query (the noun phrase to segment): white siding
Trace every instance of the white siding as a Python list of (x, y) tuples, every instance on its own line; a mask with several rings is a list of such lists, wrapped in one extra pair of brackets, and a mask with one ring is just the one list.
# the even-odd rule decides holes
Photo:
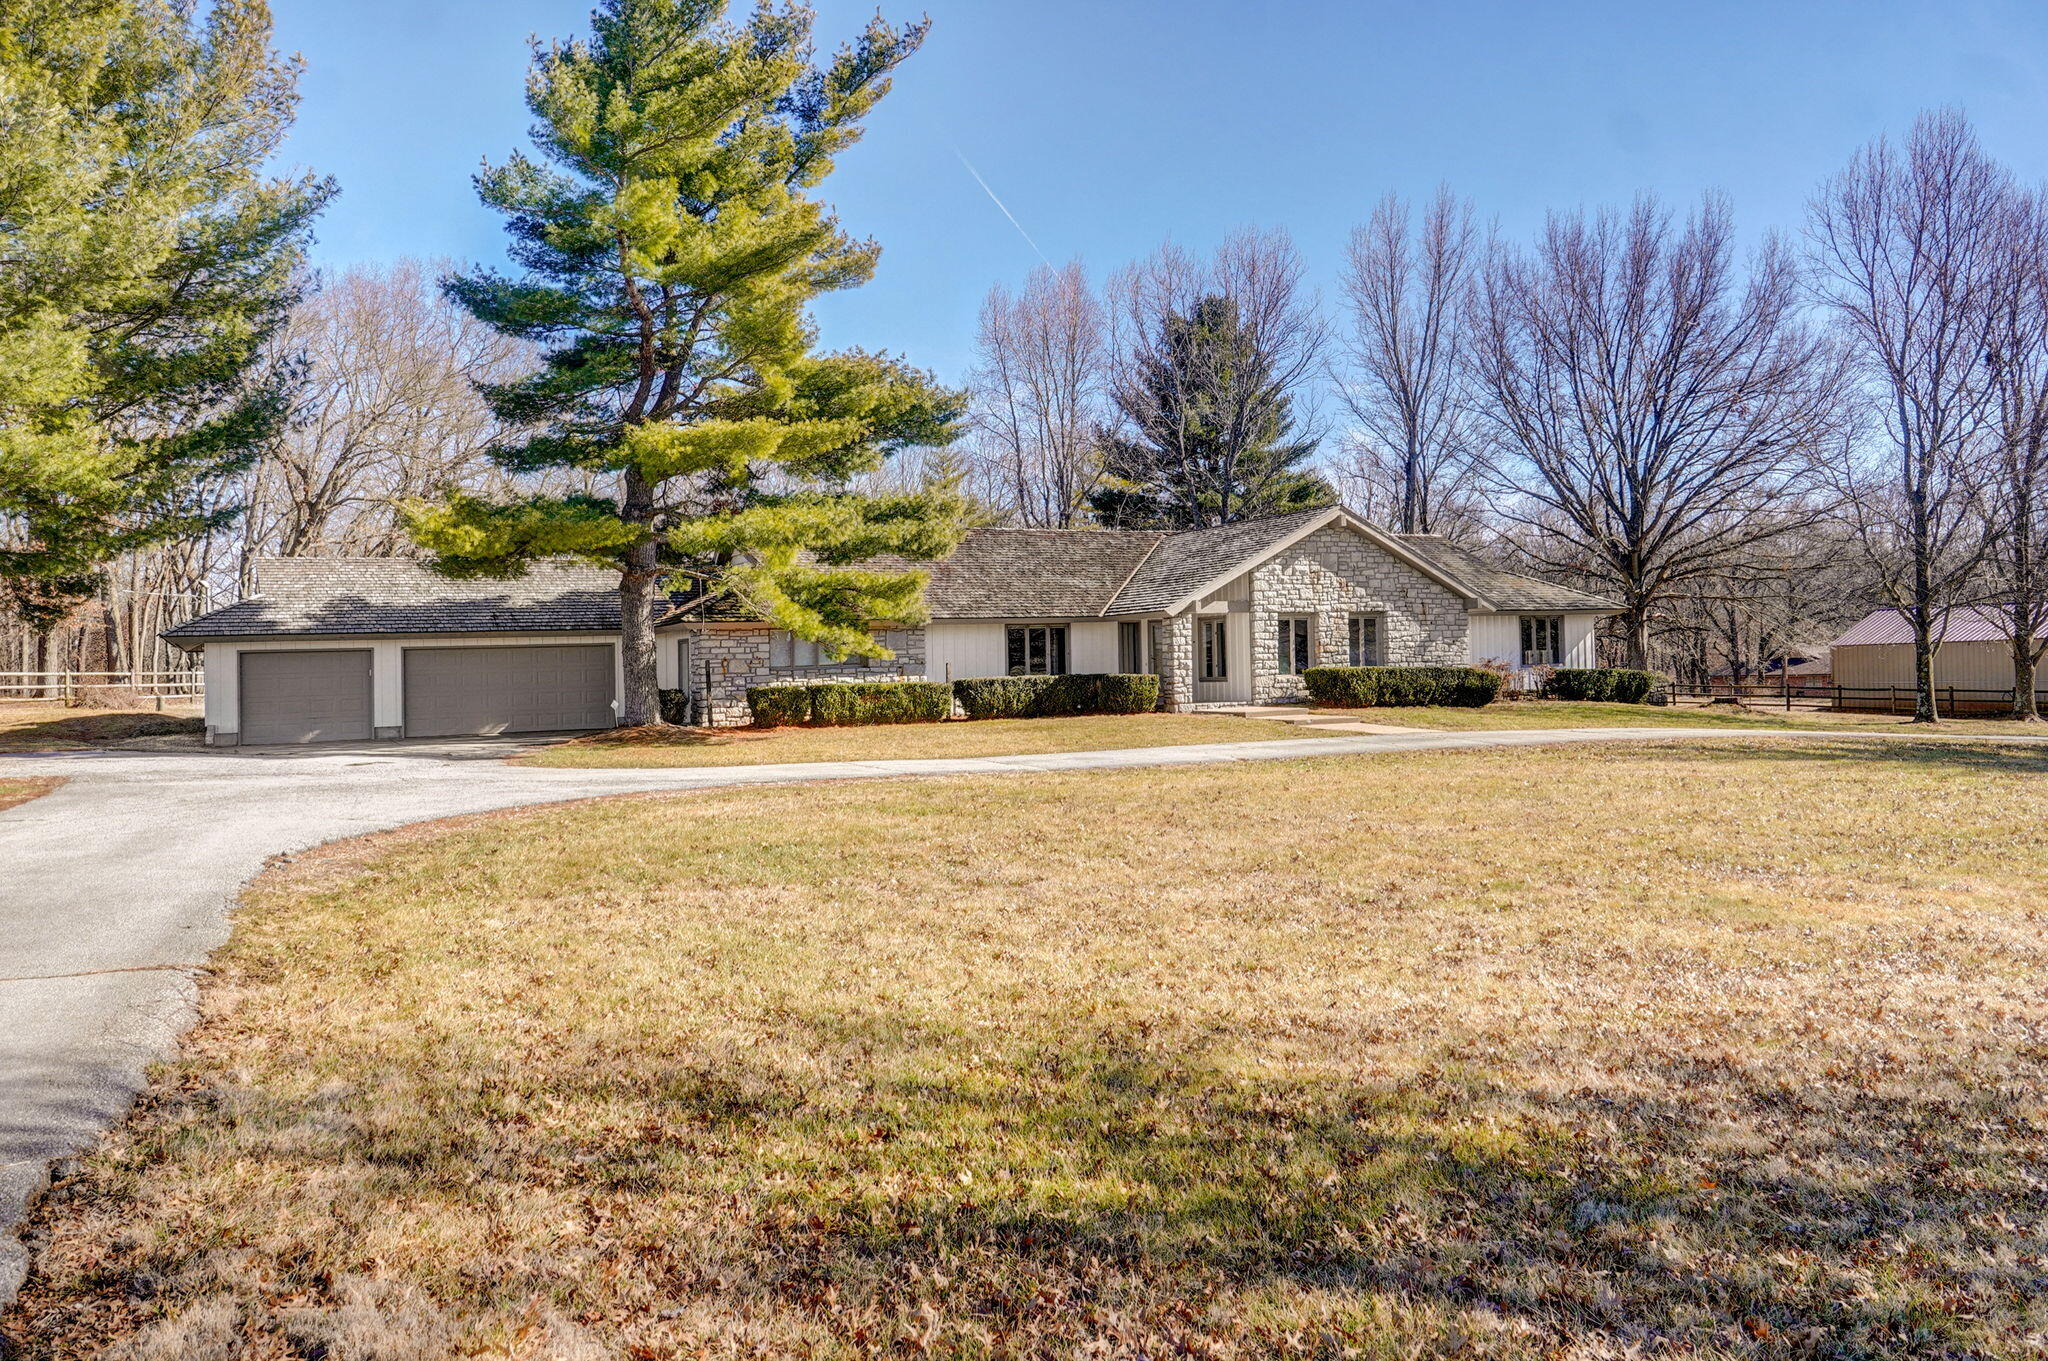
[[(934, 681), (1007, 675), (1006, 621), (934, 622), (926, 628), (927, 674)], [(1114, 672), (1118, 669), (1117, 628), (1115, 620), (1064, 621), (1068, 630), (1069, 670), (1078, 673)]]
[[(1470, 661), (1474, 664), (1489, 662), (1514, 668), (1521, 667), (1520, 623), (1522, 612), (1512, 613), (1475, 613), (1470, 616)], [(1601, 615), (1589, 613), (1562, 614), (1562, 642), (1565, 654), (1558, 665), (1569, 668), (1590, 668), (1596, 666), (1595, 627)]]

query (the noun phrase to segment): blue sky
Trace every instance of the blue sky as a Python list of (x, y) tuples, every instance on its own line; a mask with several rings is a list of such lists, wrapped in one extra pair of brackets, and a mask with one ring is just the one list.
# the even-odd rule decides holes
[[(961, 165), (970, 159), (1053, 261), (1078, 256), (1100, 274), (1172, 237), (1200, 249), (1245, 222), (1288, 228), (1328, 293), (1348, 231), (1388, 189), (1419, 197), (1446, 180), (1512, 235), (1532, 231), (1547, 209), (1623, 202), (1644, 189), (1683, 203), (1710, 188), (1728, 192), (1746, 231), (1796, 227), (1812, 188), (1874, 134), (1901, 131), (1922, 107), (1963, 106), (1991, 149), (2029, 180), (2048, 179), (2048, 4), (1987, 0), (1923, 3), (1684, 2), (1340, 3), (1336, 0), (929, 0), (934, 32), (823, 191), (849, 228), (885, 245), (877, 281), (819, 307), (827, 343), (894, 350), (955, 380), (969, 366), (976, 305), (994, 281), (1019, 282), (1038, 258)], [(279, 45), (308, 61), (290, 158), (338, 178), (344, 191), (321, 225), (317, 260), (331, 266), (408, 255), (496, 259), (498, 222), (474, 201), (467, 176), (523, 141), (526, 38), (580, 32), (588, 0), (274, 0)], [(873, 0), (818, 0), (820, 37), (834, 45), (873, 13)], [(886, 0), (891, 19), (918, 12)]]

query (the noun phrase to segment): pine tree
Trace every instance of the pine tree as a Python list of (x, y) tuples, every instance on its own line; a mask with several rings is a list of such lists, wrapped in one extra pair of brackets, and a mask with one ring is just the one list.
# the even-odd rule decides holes
[(257, 374), (262, 349), (295, 299), (309, 224), (333, 191), (325, 180), (264, 174), (294, 112), (297, 64), (271, 53), (269, 12), (261, 0), (215, 0), (202, 19), (177, 0), (22, 0), (0, 37), (0, 255), (8, 264), (0, 274), (0, 590), (40, 636), (99, 586), (103, 564), (120, 553), (218, 526), (233, 512), (202, 507), (204, 488), (245, 467), (277, 427), (285, 407), (280, 374)]
[(664, 583), (690, 575), (727, 590), (773, 624), (841, 655), (885, 656), (869, 625), (921, 620), (924, 572), (873, 570), (861, 564), (880, 553), (927, 560), (949, 551), (957, 536), (955, 499), (946, 485), (893, 494), (857, 495), (846, 486), (900, 448), (948, 441), (963, 400), (897, 360), (865, 352), (819, 353), (805, 306), (819, 293), (861, 285), (873, 274), (879, 247), (847, 236), (827, 208), (809, 196), (889, 86), (889, 74), (921, 44), (926, 24), (894, 29), (878, 18), (827, 63), (814, 65), (810, 10), (763, 5), (744, 23), (727, 22), (723, 0), (603, 0), (588, 38), (536, 49), (527, 87), (538, 157), (518, 154), (478, 177), (482, 200), (506, 216), (518, 278), (483, 271), (449, 281), (449, 294), (492, 327), (546, 346), (540, 371), (487, 393), (499, 416), (535, 433), (494, 456), (511, 472), (569, 468), (600, 477), (613, 494), (486, 501), (460, 495), (409, 510), (411, 532), (449, 575), (514, 576), (536, 559), (561, 555), (616, 567), (620, 574), (625, 724), (658, 723), (652, 610)]
[(1336, 504), (1336, 493), (1324, 479), (1309, 469), (1318, 441), (1295, 438), (1291, 398), (1274, 380), (1272, 364), (1240, 323), (1235, 304), (1221, 295), (1200, 297), (1186, 312), (1163, 316), (1158, 338), (1139, 355), (1134, 379), (1115, 396), (1128, 431), (1105, 440), (1104, 482), (1090, 497), (1090, 507), (1101, 522), (1120, 528), (1197, 528)]

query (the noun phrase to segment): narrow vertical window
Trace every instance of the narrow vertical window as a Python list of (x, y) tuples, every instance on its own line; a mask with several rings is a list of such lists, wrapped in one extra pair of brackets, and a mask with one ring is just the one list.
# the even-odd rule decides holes
[(1380, 618), (1374, 615), (1352, 615), (1349, 621), (1349, 664), (1353, 666), (1372, 666), (1382, 664)]
[(1219, 681), (1227, 679), (1228, 667), (1225, 621), (1221, 619), (1207, 619), (1200, 622), (1199, 643), (1199, 675), (1203, 681)]
[(1123, 621), (1118, 624), (1119, 670), (1126, 674), (1138, 674), (1144, 670), (1141, 625), (1135, 621)]
[(1277, 621), (1277, 659), (1279, 675), (1298, 675), (1312, 664), (1310, 619), (1303, 617), (1283, 617)]

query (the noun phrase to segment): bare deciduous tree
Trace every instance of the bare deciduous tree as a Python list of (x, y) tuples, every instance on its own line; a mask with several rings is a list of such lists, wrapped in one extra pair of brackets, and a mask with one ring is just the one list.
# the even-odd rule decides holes
[(1404, 533), (1440, 533), (1463, 506), (1469, 463), (1464, 431), (1460, 313), (1478, 251), (1471, 207), (1442, 187), (1414, 230), (1408, 204), (1390, 193), (1351, 236), (1342, 280), (1351, 324), (1343, 348), (1348, 371), (1337, 375), (1339, 393), (1358, 425), (1351, 440), (1355, 477), (1376, 489), (1388, 484), (1394, 526)]
[(1486, 263), (1474, 309), (1471, 340), (1490, 480), (1510, 495), (1502, 514), (1551, 531), (1543, 540), (1562, 543), (1620, 598), (1627, 665), (1648, 666), (1653, 619), (1663, 599), (1687, 581), (1711, 575), (1746, 549), (1814, 519), (1799, 478), (1840, 421), (1841, 365), (1823, 342), (1799, 326), (1794, 262), (1774, 240), (1761, 247), (1745, 276), (1733, 258), (1731, 215), (1724, 201), (1711, 197), (1676, 230), (1669, 213), (1646, 197), (1625, 214), (1554, 216), (1530, 255), (1500, 249)]
[(354, 268), (322, 283), (295, 312), (278, 345), (302, 369), (290, 428), (256, 467), (245, 486), (244, 557), (342, 551), (374, 555), (399, 552), (404, 542), (391, 509), (396, 502), (456, 482), (480, 488), (496, 477), (483, 452), (500, 431), (476, 385), (509, 377), (523, 365), (521, 347), (442, 298), (436, 283), (439, 267), (404, 259), (386, 268)]
[(1996, 400), (1995, 458), (1991, 460), (1987, 502), (1992, 524), (1987, 594), (2008, 627), (2014, 676), (2013, 717), (2025, 721), (2040, 721), (2036, 679), (2048, 641), (2048, 205), (2040, 193), (2013, 193), (2007, 198), (1985, 364)]
[(1020, 296), (998, 284), (982, 304), (978, 335), (978, 362), (974, 375), (975, 416), (983, 485), (997, 492), (1017, 523), (1038, 527), (1071, 527), (1099, 479), (1102, 460), (1097, 432), (1105, 418), (1106, 325), (1103, 308), (1077, 260), (1057, 270), (1042, 266), (1032, 272)]
[(1839, 470), (1857, 541), (1876, 569), (1882, 591), (1913, 630), (1916, 685), (1915, 721), (1938, 719), (1932, 667), (1947, 614), (1975, 590), (1989, 545), (1982, 446), (1998, 416), (1997, 387), (1985, 373), (2011, 188), (2007, 174), (1985, 155), (1962, 116), (1951, 111), (1922, 116), (1902, 149), (1881, 138), (1857, 154), (1848, 168), (1824, 186), (1809, 212), (1816, 288), (1851, 345), (1884, 436), (1874, 447), (1857, 447)]

